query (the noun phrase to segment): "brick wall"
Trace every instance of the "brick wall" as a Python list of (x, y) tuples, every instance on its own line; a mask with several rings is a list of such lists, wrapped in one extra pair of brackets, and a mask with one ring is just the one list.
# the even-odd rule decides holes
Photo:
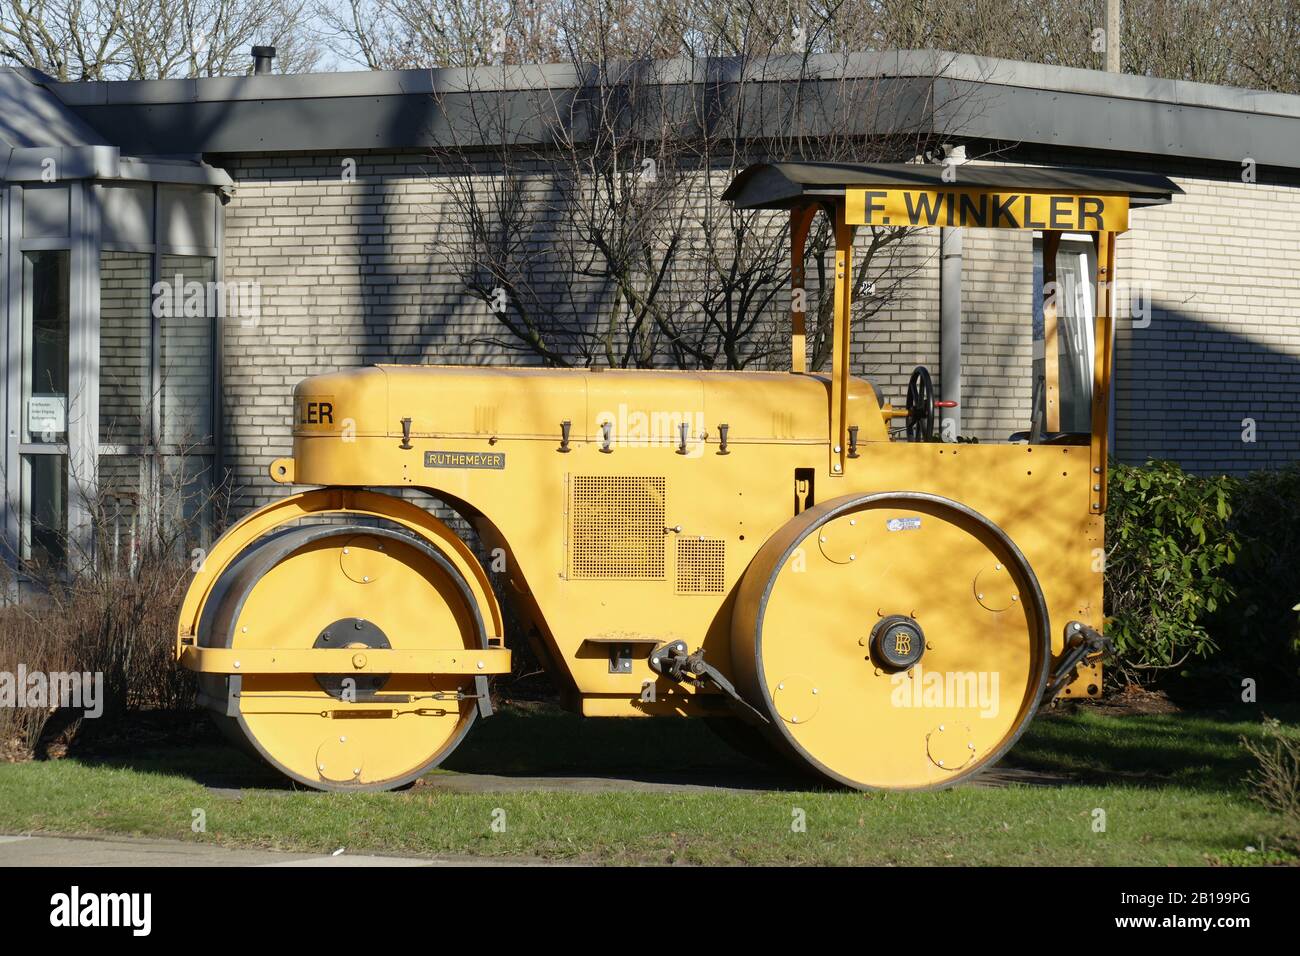
[[(290, 453), (291, 393), (297, 380), (317, 372), (377, 362), (516, 363), (534, 360), (491, 343), (502, 331), (481, 301), (468, 295), (434, 252), (435, 239), (458, 226), (449, 193), (422, 154), (354, 155), (356, 181), (344, 180), (344, 155), (214, 158), (239, 184), (225, 211), (224, 279), (261, 285), (261, 315), (256, 325), (227, 321), (223, 341), (224, 429), (227, 457), (248, 508), (281, 494), (265, 475), (270, 459)], [(1300, 217), (1300, 181), (1278, 181), (1261, 172), (1259, 185), (1233, 181), (1234, 169), (1213, 176), (1200, 168), (1165, 169), (1188, 193), (1170, 206), (1133, 212), (1132, 231), (1120, 240), (1121, 275), (1151, 279), (1155, 306), (1148, 328), (1119, 323), (1117, 361), (1118, 456), (1126, 460), (1172, 456), (1193, 469), (1243, 471), (1300, 458), (1300, 316), (1295, 223)], [(1032, 235), (969, 229), (965, 235), (963, 433), (987, 442), (1028, 427), (1032, 386)], [(900, 404), (911, 368), (925, 363), (940, 382), (938, 230), (926, 230), (908, 239), (890, 259), (890, 273), (900, 277), (897, 300), (854, 329), (855, 372), (876, 381), (888, 399)], [(1244, 418), (1254, 418), (1257, 442), (1241, 441)], [(1022, 161), (1064, 161), (1061, 157), (1024, 155)], [(1097, 165), (1136, 166), (1128, 160)], [(775, 310), (789, 307), (783, 294)]]
[(1133, 229), (1118, 241), (1121, 286), (1128, 275), (1151, 282), (1152, 306), (1149, 326), (1142, 320), (1117, 322), (1116, 441), (1121, 459), (1134, 462), (1150, 457), (1171, 458), (1194, 470), (1238, 473), (1300, 461), (1300, 212), (1300, 180), (1287, 182), (1262, 174), (1256, 184), (1241, 183), (1239, 169), (1214, 178), (1171, 169), (1170, 174), (1186, 192), (1169, 206), (1133, 212)]

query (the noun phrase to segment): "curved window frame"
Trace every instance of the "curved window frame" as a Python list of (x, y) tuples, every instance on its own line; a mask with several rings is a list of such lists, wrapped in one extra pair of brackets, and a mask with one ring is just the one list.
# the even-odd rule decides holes
[[(211, 278), (220, 289), (223, 275), (223, 211), (218, 188), (208, 185), (130, 180), (73, 180), (49, 183), (0, 183), (0, 317), (9, 343), (4, 385), (0, 392), (0, 410), (5, 420), (3, 517), (6, 561), (21, 571), (34, 558), (33, 514), (60, 497), (66, 552), (56, 563), (75, 565), (120, 553), (118, 548), (104, 546), (105, 529), (96, 527), (95, 512), (100, 499), (99, 464), (106, 456), (142, 461), (138, 498), (147, 523), (158, 519), (167, 468), (157, 464), (203, 458), (209, 486), (222, 473), (220, 380), (221, 376), (221, 317), (205, 313), (209, 366), (206, 419), (212, 432), (204, 442), (180, 449), (164, 442), (159, 400), (162, 365), (161, 321), (150, 307), (147, 428), (126, 443), (100, 433), (101, 258), (107, 251), (149, 256), (149, 306), (166, 257), (185, 256), (208, 261)], [(25, 429), (31, 286), (28, 253), (65, 250), (68, 255), (68, 372), (65, 432), (45, 442)], [(107, 191), (126, 187), (148, 197), (148, 216), (127, 225), (103, 220), (116, 213)], [(31, 475), (59, 474), (38, 457), (61, 456), (63, 464), (59, 487), (53, 495), (32, 487)], [(214, 531), (211, 507), (206, 507), (187, 546), (206, 547)], [(67, 195), (65, 227), (52, 212), (59, 190)]]

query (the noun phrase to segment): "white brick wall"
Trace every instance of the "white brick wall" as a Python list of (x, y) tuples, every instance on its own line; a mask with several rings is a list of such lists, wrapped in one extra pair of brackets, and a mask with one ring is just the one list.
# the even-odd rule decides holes
[[(343, 182), (342, 155), (215, 158), (239, 184), (225, 211), (224, 280), (260, 282), (262, 314), (256, 328), (227, 321), (223, 346), (224, 425), (227, 459), (250, 507), (277, 495), (265, 472), (270, 459), (290, 453), (291, 388), (305, 376), (342, 367), (385, 361), (460, 363), (530, 361), (481, 341), (502, 331), (481, 302), (465, 293), (432, 250), (436, 235), (455, 226), (455, 211), (424, 155), (356, 155), (358, 182)], [(1188, 193), (1169, 206), (1133, 212), (1132, 231), (1120, 240), (1121, 281), (1138, 275), (1152, 280), (1155, 297), (1153, 320), (1145, 330), (1119, 323), (1117, 360), (1118, 455), (1127, 460), (1170, 456), (1195, 469), (1244, 471), (1300, 458), (1300, 271), (1296, 267), (1300, 180), (1243, 185), (1230, 169), (1220, 176), (1184, 167), (1165, 169)], [(1028, 426), (1031, 390), (1032, 240), (1030, 233), (967, 230), (963, 273), (964, 433), (990, 442)], [(898, 254), (904, 292), (900, 300), (854, 329), (855, 371), (876, 381), (889, 401), (901, 402), (912, 367), (925, 363), (940, 381), (938, 230), (912, 236)], [(1243, 444), (1241, 420), (1250, 416), (1257, 422), (1258, 442)]]

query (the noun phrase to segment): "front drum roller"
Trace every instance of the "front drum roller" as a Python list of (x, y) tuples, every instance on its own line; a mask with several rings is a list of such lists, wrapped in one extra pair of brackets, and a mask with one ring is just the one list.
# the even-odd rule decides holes
[(1048, 618), (1041, 590), (1029, 565), (1011, 540), (990, 521), (955, 501), (919, 492), (843, 496), (809, 509), (787, 523), (760, 550), (741, 581), (733, 617), (732, 649), (737, 688), (749, 703), (769, 718), (769, 738), (811, 769), (837, 783), (863, 790), (924, 790), (950, 786), (993, 764), (1014, 744), (1034, 714), (1046, 683), (1051, 659)]
[(459, 744), (479, 712), (488, 707), (486, 675), (508, 669), (508, 652), (493, 644), (472, 587), (457, 565), (428, 541), (403, 532), (357, 525), (309, 524), (275, 528), (257, 538), (221, 569), (203, 596), (195, 639), (177, 649), (183, 664), (199, 671), (200, 693), (228, 734), (246, 743), (276, 769), (298, 782), (320, 790), (384, 790), (406, 785), (435, 766)]

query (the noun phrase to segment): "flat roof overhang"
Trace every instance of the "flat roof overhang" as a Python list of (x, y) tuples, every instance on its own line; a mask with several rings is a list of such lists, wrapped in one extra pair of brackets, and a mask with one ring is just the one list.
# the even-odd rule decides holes
[[(1060, 149), (1134, 154), (1300, 168), (1300, 96), (930, 51), (894, 51), (752, 59), (667, 60), (614, 65), (659, 90), (662, 102), (735, 124), (738, 136), (780, 138), (798, 117), (804, 135), (817, 135), (819, 121), (829, 133), (873, 134), (909, 132), (965, 139), (1043, 145)], [(548, 141), (544, 115), (559, 106), (581, 120), (581, 97), (593, 79), (571, 65), (524, 65), (497, 67), (124, 82), (44, 83), (78, 118), (133, 154), (220, 154), (399, 149)], [(869, 108), (848, 111), (858, 126), (847, 131), (816, 109), (849, 88)]]

